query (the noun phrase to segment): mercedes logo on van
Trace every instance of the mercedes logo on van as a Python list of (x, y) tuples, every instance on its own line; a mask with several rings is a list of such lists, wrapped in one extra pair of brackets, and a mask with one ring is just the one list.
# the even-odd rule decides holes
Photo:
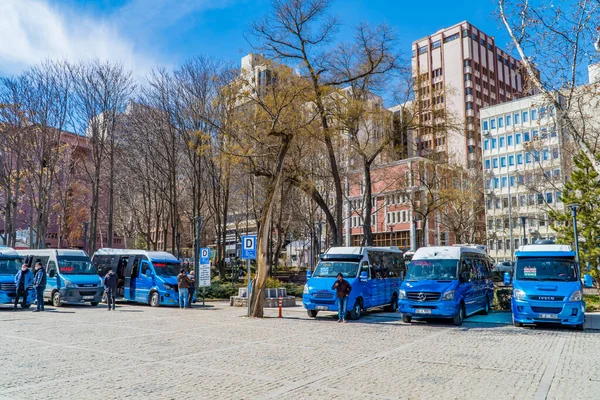
[(418, 295), (419, 302), (420, 301), (425, 301), (426, 299), (426, 294), (422, 292), (421, 291)]

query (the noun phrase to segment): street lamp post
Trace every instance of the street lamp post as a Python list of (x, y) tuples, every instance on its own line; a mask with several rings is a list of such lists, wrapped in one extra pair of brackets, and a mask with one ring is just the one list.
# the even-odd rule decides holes
[(578, 241), (577, 220), (577, 211), (580, 206), (579, 204), (570, 204), (567, 206), (571, 208), (572, 218), (573, 218), (574, 238), (576, 257), (576, 261), (578, 265), (580, 261), (579, 258), (579, 246)]
[(321, 258), (320, 257), (321, 251), (321, 244), (322, 226), (323, 222), (319, 220), (318, 225), (318, 236), (317, 253), (317, 257)]
[(520, 217), (523, 229), (523, 245), (525, 245), (527, 240), (526, 231), (526, 221), (527, 217), (526, 216), (522, 216)]

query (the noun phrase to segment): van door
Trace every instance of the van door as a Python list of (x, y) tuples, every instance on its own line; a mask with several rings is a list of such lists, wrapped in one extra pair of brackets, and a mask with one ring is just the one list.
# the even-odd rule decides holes
[(54, 260), (48, 261), (48, 257), (44, 257), (46, 258), (46, 263), (42, 263), (42, 267), (46, 266), (47, 282), (46, 287), (44, 291), (44, 298), (51, 299), (51, 296), (54, 289), (58, 287), (58, 266)]
[(139, 282), (140, 268), (140, 261), (141, 256), (136, 256), (133, 262), (131, 269), (129, 284), (129, 295), (128, 299), (133, 301), (136, 300), (137, 294), (137, 286)]
[(463, 258), (461, 262), (460, 277), (460, 284), (459, 286), (460, 298), (462, 298), (464, 302), (466, 315), (470, 315), (473, 311), (476, 306), (474, 303), (474, 294), (473, 281), (475, 278), (472, 274), (472, 261), (467, 258)]
[(149, 295), (150, 291), (154, 285), (154, 272), (150, 262), (146, 260), (142, 260), (140, 266), (141, 264), (141, 273), (139, 276), (136, 292), (136, 300), (142, 302), (149, 302)]
[[(367, 261), (362, 261), (360, 270), (359, 271), (359, 280), (357, 280), (355, 286), (358, 285), (358, 287), (353, 287), (351, 294), (352, 297), (355, 298), (362, 296), (364, 305), (363, 303), (364, 308), (372, 307), (373, 302), (372, 279), (370, 271), (370, 267)], [(360, 282), (360, 276), (363, 272), (367, 272), (367, 282)], [(349, 304), (347, 309), (350, 309), (354, 304)]]

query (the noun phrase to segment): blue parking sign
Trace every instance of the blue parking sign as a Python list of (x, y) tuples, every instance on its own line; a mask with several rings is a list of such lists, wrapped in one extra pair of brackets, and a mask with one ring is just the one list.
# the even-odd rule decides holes
[(256, 259), (256, 242), (257, 244), (256, 236), (242, 236), (242, 241), (241, 258), (247, 260), (252, 259)]
[(210, 264), (210, 249), (208, 248), (201, 248), (200, 251), (200, 264)]

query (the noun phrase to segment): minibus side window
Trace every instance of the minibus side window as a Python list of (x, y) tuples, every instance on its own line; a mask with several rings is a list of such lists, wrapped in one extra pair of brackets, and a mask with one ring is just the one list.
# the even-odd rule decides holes
[(55, 276), (57, 272), (57, 267), (55, 262), (53, 261), (49, 261), (47, 265), (47, 275), (51, 277)]
[(361, 269), (359, 275), (359, 277), (362, 272), (366, 272), (368, 278), (370, 277), (369, 270), (369, 266), (368, 262), (364, 261), (361, 265)]
[(469, 282), (470, 280), (469, 272), (469, 267), (467, 261), (467, 260), (463, 259), (461, 262), (460, 273), (460, 280), (463, 282)]

